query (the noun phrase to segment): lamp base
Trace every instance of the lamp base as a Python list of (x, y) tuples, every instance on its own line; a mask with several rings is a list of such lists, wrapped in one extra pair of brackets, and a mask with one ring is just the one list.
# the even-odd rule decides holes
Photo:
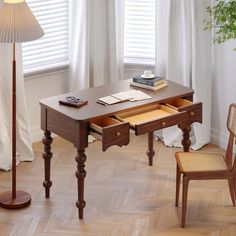
[(17, 190), (16, 193), (16, 197), (14, 200), (12, 197), (12, 193), (11, 191), (7, 191), (2, 193), (0, 193), (0, 207), (6, 208), (9, 209), (17, 209), (25, 207), (29, 205), (30, 205), (31, 201), (31, 197), (29, 193), (23, 191)]

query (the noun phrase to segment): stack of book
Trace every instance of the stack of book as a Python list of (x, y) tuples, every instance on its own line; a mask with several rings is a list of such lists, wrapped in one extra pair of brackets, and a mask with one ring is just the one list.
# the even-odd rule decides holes
[(133, 81), (131, 81), (130, 85), (142, 88), (153, 90), (157, 90), (167, 86), (167, 82), (164, 78), (159, 76), (154, 76), (156, 77), (149, 79), (151, 78), (144, 78), (140, 75), (138, 76), (133, 77)]

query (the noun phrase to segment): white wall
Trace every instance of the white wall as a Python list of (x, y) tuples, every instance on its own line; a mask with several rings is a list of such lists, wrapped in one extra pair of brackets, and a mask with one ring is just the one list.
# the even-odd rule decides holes
[(49, 75), (46, 75), (30, 78), (25, 79), (25, 86), (26, 100), (28, 108), (31, 130), (32, 138), (33, 142), (38, 141), (42, 139), (43, 133), (41, 129), (40, 128), (40, 109), (39, 100), (43, 98), (49, 97), (67, 92), (67, 86), (68, 72), (66, 71), (60, 71), (62, 72), (53, 73)]
[(236, 103), (236, 51), (231, 50), (236, 46), (236, 41), (232, 41), (226, 43), (221, 46), (218, 45), (214, 46), (213, 80), (212, 87), (212, 136), (212, 143), (216, 144), (223, 148), (226, 148), (227, 142), (228, 134), (226, 126), (226, 121), (227, 117), (228, 107), (230, 103)]

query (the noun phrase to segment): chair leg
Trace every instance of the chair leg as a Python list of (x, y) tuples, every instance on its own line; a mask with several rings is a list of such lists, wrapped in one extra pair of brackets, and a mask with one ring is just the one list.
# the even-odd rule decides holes
[(176, 172), (176, 195), (175, 202), (175, 206), (178, 207), (179, 203), (179, 198), (180, 184), (181, 174), (177, 163)]
[(228, 184), (231, 197), (231, 199), (234, 207), (235, 205), (235, 184), (233, 178), (229, 178), (228, 180)]
[(189, 178), (188, 176), (184, 175), (183, 178), (183, 189), (182, 204), (182, 225), (181, 225), (183, 229), (185, 227), (186, 217), (187, 201), (188, 188)]
[(234, 188), (235, 198), (236, 200), (236, 177), (233, 179), (234, 183)]

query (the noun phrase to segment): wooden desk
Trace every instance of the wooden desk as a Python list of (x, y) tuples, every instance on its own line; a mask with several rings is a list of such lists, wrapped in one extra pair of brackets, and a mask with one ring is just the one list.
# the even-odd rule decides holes
[[(79, 218), (83, 219), (83, 211), (86, 204), (84, 197), (84, 181), (86, 174), (85, 167), (86, 157), (85, 150), (88, 146), (88, 137), (90, 130), (94, 132), (101, 138), (103, 151), (113, 145), (123, 146), (129, 144), (129, 129), (133, 129), (137, 136), (148, 132), (148, 147), (147, 154), (149, 161), (149, 165), (152, 165), (153, 157), (155, 153), (153, 149), (153, 131), (167, 127), (177, 125), (183, 132), (183, 140), (182, 142), (184, 151), (189, 151), (190, 143), (189, 134), (192, 122), (202, 122), (202, 103), (193, 104), (192, 101), (194, 91), (186, 87), (169, 81), (168, 86), (157, 91), (142, 90), (153, 98), (136, 102), (129, 101), (111, 105), (104, 106), (96, 103), (97, 98), (132, 89), (141, 89), (130, 86), (130, 80), (125, 80), (114, 84), (97, 87), (61, 95), (44, 99), (40, 101), (41, 109), (41, 127), (44, 132), (44, 136), (42, 140), (44, 145), (44, 153), (43, 153), (45, 173), (45, 179), (43, 183), (46, 198), (50, 198), (50, 187), (53, 185), (50, 177), (50, 161), (53, 155), (51, 148), (52, 139), (51, 132), (73, 143), (77, 151), (76, 159), (77, 165), (76, 175), (78, 184), (78, 200), (76, 203), (79, 213)], [(58, 101), (67, 96), (74, 96), (88, 101), (87, 105), (78, 109), (65, 106), (59, 105)], [(151, 114), (147, 119), (146, 113)]]

